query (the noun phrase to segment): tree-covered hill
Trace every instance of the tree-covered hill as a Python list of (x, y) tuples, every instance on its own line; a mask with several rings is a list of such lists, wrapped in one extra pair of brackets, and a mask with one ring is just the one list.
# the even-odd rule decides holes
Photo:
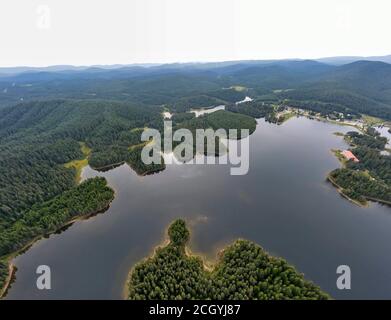
[(339, 67), (333, 72), (323, 79), (322, 77), (320, 81), (327, 81), (327, 84), (331, 87), (348, 90), (371, 98), (378, 101), (389, 104), (391, 101), (391, 64), (380, 62), (362, 61), (358, 61), (353, 63)]
[(186, 244), (189, 239), (189, 232), (184, 221), (179, 219), (171, 224), (168, 230), (170, 242), (167, 246), (157, 249), (154, 256), (136, 265), (131, 272), (128, 285), (129, 293), (128, 299), (144, 300), (196, 299), (238, 300), (251, 299), (269, 300), (290, 299), (329, 299), (328, 295), (323, 292), (315, 285), (307, 280), (283, 259), (272, 257), (259, 246), (247, 240), (238, 240), (231, 245), (224, 249), (217, 264), (212, 271), (207, 271), (204, 267), (203, 259), (188, 254), (185, 248)]

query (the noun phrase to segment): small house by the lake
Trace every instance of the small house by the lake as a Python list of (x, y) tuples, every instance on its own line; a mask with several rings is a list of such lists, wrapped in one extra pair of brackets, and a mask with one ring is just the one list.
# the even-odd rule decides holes
[(344, 150), (342, 153), (344, 157), (348, 160), (351, 160), (355, 162), (359, 162), (359, 160), (352, 152), (348, 150)]

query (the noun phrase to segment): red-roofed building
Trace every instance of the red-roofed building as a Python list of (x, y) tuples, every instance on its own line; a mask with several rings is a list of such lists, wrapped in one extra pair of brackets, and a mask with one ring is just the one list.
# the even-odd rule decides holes
[(342, 153), (344, 157), (348, 160), (351, 160), (355, 162), (359, 162), (359, 160), (352, 152), (348, 150), (344, 150)]

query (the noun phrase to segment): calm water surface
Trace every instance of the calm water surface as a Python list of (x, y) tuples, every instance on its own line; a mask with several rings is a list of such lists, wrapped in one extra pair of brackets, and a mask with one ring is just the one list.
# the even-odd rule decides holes
[[(103, 174), (86, 167), (83, 173), (84, 178), (104, 175), (117, 194), (109, 210), (87, 220), (77, 222), (60, 234), (55, 234), (34, 244), (31, 249), (14, 260), (18, 268), (16, 279), (6, 298), (12, 299), (21, 298), (81, 298), (118, 299), (122, 297), (123, 287), (128, 271), (136, 262), (150, 254), (155, 246), (162, 241), (166, 227), (174, 218), (183, 217), (189, 222), (192, 232), (191, 249), (212, 259), (218, 250), (238, 237), (254, 240), (272, 254), (283, 257), (335, 298), (391, 298), (391, 211), (389, 207), (372, 203), (369, 208), (361, 208), (342, 198), (326, 180), (327, 173), (340, 165), (329, 149), (347, 147), (342, 138), (335, 136), (332, 132), (350, 132), (351, 128), (324, 123), (303, 118), (295, 118), (279, 126), (259, 120), (257, 129), (250, 139), (250, 170), (247, 176), (230, 176), (228, 165), (170, 165), (164, 172), (146, 177), (138, 177), (126, 164)], [(38, 291), (35, 286), (37, 265), (48, 264), (52, 271), (52, 291)], [(336, 267), (343, 264), (350, 265), (352, 272), (352, 290), (339, 292), (336, 287)]]

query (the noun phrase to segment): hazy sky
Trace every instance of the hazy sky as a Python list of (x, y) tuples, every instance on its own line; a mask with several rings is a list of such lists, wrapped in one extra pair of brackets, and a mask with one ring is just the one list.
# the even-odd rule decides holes
[(160, 0), (0, 0), (0, 66), (15, 66), (19, 65), (40, 66), (59, 64), (89, 65), (96, 64), (121, 64), (147, 62), (208, 61), (247, 59), (310, 58), (343, 55), (380, 55), (391, 54), (391, 0)]

